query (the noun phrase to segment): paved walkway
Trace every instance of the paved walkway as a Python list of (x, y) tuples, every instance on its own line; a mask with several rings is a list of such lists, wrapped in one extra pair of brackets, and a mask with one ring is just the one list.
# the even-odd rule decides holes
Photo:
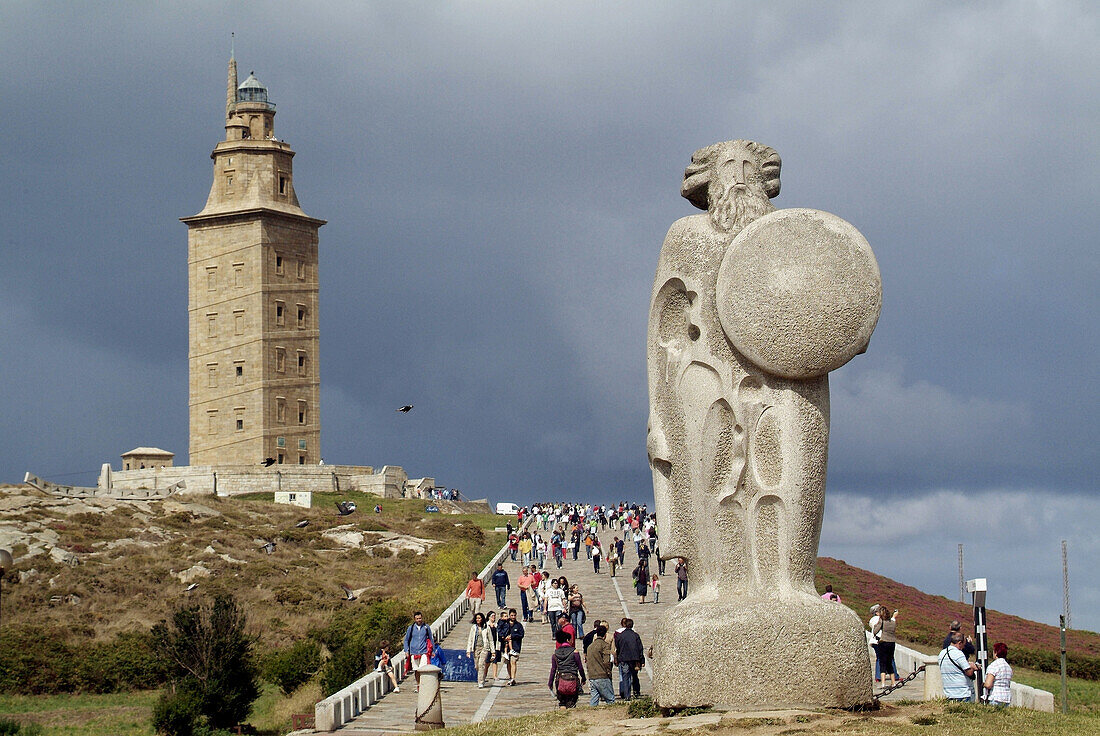
[[(537, 617), (535, 623), (525, 625), (525, 636), (515, 686), (507, 686), (502, 663), (501, 677), (494, 686), (478, 689), (475, 683), (444, 682), (441, 688), (445, 725), (452, 726), (557, 709), (557, 701), (547, 688), (553, 644), (549, 625), (540, 624)], [(656, 620), (676, 599), (673, 565), (667, 565), (666, 575), (661, 577), (661, 601), (654, 606), (651, 595), (642, 606), (631, 587), (630, 571), (638, 564), (632, 542), (626, 545), (626, 573), (621, 568), (615, 578), (609, 577), (605, 563), (601, 565), (601, 574), (596, 575), (582, 548), (576, 561), (566, 559), (560, 572), (548, 559), (550, 575), (565, 574), (571, 584), (578, 584), (589, 609), (585, 633), (595, 619), (611, 620), (615, 630), (624, 616), (632, 618), (646, 648), (650, 646)], [(392, 692), (334, 733), (352, 736), (413, 732), (416, 700), (414, 679), (410, 677), (403, 681), (400, 693)], [(521, 611), (518, 588), (519, 562), (506, 561), (505, 566), (513, 585), (506, 604)], [(442, 642), (445, 649), (465, 649), (470, 624), (463, 622)], [(651, 673), (644, 670), (640, 678), (643, 695), (651, 692)], [(609, 530), (599, 534), (605, 550), (618, 532)], [(492, 588), (487, 593), (487, 604), (494, 602)], [(587, 704), (589, 695), (583, 694), (579, 703)], [(617, 695), (618, 682), (616, 674), (613, 684)]]
[[(445, 725), (451, 726), (554, 710), (558, 703), (547, 687), (553, 643), (549, 625), (540, 624), (536, 615), (536, 622), (525, 626), (525, 636), (515, 686), (507, 686), (505, 667), (500, 668), (501, 678), (491, 687), (478, 689), (475, 683), (445, 682), (441, 685)], [(595, 619), (611, 620), (613, 631), (623, 616), (632, 618), (646, 648), (650, 646), (657, 618), (676, 602), (674, 566), (671, 562), (661, 578), (661, 603), (653, 604), (651, 595), (643, 606), (632, 589), (630, 571), (638, 564), (632, 542), (626, 545), (626, 570), (620, 569), (615, 579), (609, 576), (606, 564), (601, 564), (601, 574), (595, 575), (591, 562), (581, 550), (577, 560), (567, 559), (559, 572), (551, 560), (548, 569), (553, 577), (563, 574), (573, 583), (579, 585), (590, 611), (585, 627), (586, 634)], [(403, 681), (400, 693), (392, 692), (334, 733), (343, 736), (366, 736), (413, 732), (416, 697), (414, 679), (410, 676)], [(465, 649), (470, 623), (462, 622), (442, 641), (445, 649)], [(923, 673), (911, 683), (888, 696), (884, 700), (922, 699)], [(506, 604), (521, 611), (518, 588), (519, 562), (506, 561), (505, 566), (513, 585)], [(651, 673), (648, 662), (640, 678), (643, 695), (651, 692)], [(600, 534), (601, 542), (606, 550), (617, 533), (609, 530)], [(496, 602), (491, 587), (487, 592), (487, 605)], [(578, 703), (587, 705), (587, 686)], [(617, 698), (619, 681), (614, 673), (613, 685)]]

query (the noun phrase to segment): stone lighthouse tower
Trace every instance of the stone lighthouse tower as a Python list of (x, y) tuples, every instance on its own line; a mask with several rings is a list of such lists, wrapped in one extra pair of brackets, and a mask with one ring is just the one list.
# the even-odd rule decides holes
[(214, 177), (206, 206), (196, 215), (180, 219), (188, 225), (190, 465), (254, 465), (271, 458), (277, 463), (316, 464), (320, 459), (318, 288), (318, 229), (325, 221), (307, 216), (300, 207), (294, 185), (291, 147), (274, 136), (275, 105), (268, 100), (268, 91), (252, 73), (238, 87), (236, 61), (230, 58), (226, 102), (225, 138), (213, 149)]

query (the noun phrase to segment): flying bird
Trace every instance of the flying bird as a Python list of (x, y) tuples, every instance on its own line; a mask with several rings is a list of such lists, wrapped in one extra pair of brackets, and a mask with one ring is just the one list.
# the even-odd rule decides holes
[(395, 410), (398, 412), (407, 413), (413, 409), (413, 405), (405, 405)]
[(268, 467), (272, 466), (276, 462), (275, 458), (268, 457), (261, 463), (264, 467)]

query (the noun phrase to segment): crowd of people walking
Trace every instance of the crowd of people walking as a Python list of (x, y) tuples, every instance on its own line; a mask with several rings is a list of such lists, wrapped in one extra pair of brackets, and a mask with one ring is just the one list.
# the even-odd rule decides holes
[[(495, 567), (487, 583), (472, 572), (465, 593), (470, 602), (472, 621), (466, 642), (466, 652), (476, 664), (478, 688), (501, 682), (500, 665), (506, 662), (505, 686), (515, 685), (518, 658), (524, 638), (541, 634), (531, 632), (531, 626), (546, 627), (546, 635), (554, 641), (548, 686), (563, 708), (574, 707), (587, 685), (592, 705), (615, 702), (614, 678), (618, 673), (618, 698), (631, 699), (641, 692), (640, 672), (645, 662), (644, 646), (631, 618), (623, 617), (616, 628), (608, 619), (596, 619), (580, 583), (570, 582), (567, 573), (573, 562), (591, 563), (593, 574), (620, 577), (626, 569), (631, 569), (631, 588), (639, 604), (660, 603), (661, 576), (665, 574), (665, 561), (659, 561), (659, 539), (655, 518), (644, 505), (595, 506), (578, 504), (542, 503), (520, 509), (515, 524), (508, 522), (508, 562), (519, 563), (518, 571), (510, 575), (503, 561)], [(687, 563), (679, 559), (675, 569), (678, 601), (687, 596)], [(486, 588), (492, 586), (496, 610), (485, 612)], [(519, 594), (519, 609), (507, 607), (514, 582)], [(626, 561), (633, 555), (633, 567)]]
[[(523, 642), (542, 635), (553, 641), (547, 685), (561, 708), (574, 708), (586, 688), (591, 705), (616, 702), (616, 691), (619, 700), (629, 700), (641, 693), (640, 671), (646, 667), (646, 649), (632, 619), (624, 615), (615, 627), (608, 611), (594, 610), (577, 573), (569, 580), (574, 561), (592, 562), (592, 573), (617, 578), (630, 569), (631, 588), (639, 605), (660, 603), (665, 561), (660, 559), (660, 537), (655, 518), (645, 506), (621, 504), (608, 506), (547, 503), (519, 509), (515, 525), (508, 520), (508, 552), (485, 581), (472, 571), (464, 595), (470, 603), (471, 624), (465, 640), (465, 652), (475, 664), (477, 687), (516, 685)], [(958, 701), (975, 701), (977, 665), (969, 660), (975, 653), (974, 641), (953, 621), (938, 657), (945, 698)], [(875, 659), (875, 678), (887, 691), (901, 682), (894, 654), (898, 639), (899, 610), (876, 603), (868, 623)], [(1012, 668), (1008, 661), (1008, 647), (998, 641), (992, 648), (994, 657), (982, 680), (986, 702), (1001, 707), (1011, 704)], [(404, 643), (413, 672), (430, 660), (435, 645), (419, 611), (405, 633)], [(677, 603), (689, 595), (689, 564), (677, 558), (672, 569)], [(399, 691), (386, 642), (374, 661)], [(821, 596), (825, 602), (843, 603), (830, 584)], [(508, 606), (514, 583), (518, 593), (518, 608)], [(488, 586), (493, 586), (494, 605), (485, 605)], [(619, 592), (620, 606), (626, 614), (625, 596)], [(510, 575), (505, 562), (519, 564)]]
[[(642, 693), (641, 672), (646, 666), (646, 648), (629, 615), (619, 619), (617, 628), (611, 621), (610, 612), (593, 605), (581, 583), (583, 568), (574, 568), (573, 562), (591, 563), (593, 574), (617, 578), (630, 569), (631, 587), (639, 605), (659, 603), (666, 562), (660, 558), (660, 537), (655, 518), (644, 505), (595, 506), (578, 504), (542, 503), (520, 509), (514, 522), (507, 522), (508, 552), (485, 581), (472, 571), (465, 592), (472, 618), (464, 646), (476, 670), (477, 687), (516, 685), (524, 642), (544, 635), (553, 642), (547, 686), (561, 708), (575, 708), (587, 685), (590, 705), (616, 702), (616, 687), (619, 700), (630, 700)], [(969, 661), (975, 650), (972, 638), (963, 635), (959, 621), (954, 621), (938, 658), (945, 698), (962, 701), (975, 700), (977, 666)], [(868, 622), (875, 659), (875, 679), (888, 691), (901, 681), (895, 661), (898, 632), (899, 611), (877, 603)], [(1007, 646), (999, 642), (993, 645), (994, 660), (984, 671), (985, 701), (1000, 708), (1011, 703), (1012, 668), (1007, 661)], [(403, 640), (413, 671), (430, 661), (436, 643), (418, 611)], [(676, 585), (676, 602), (685, 601), (689, 592), (689, 564), (683, 559), (675, 559), (672, 572)], [(386, 642), (375, 658), (376, 668), (385, 673), (398, 691)], [(841, 605), (840, 595), (829, 584), (820, 598)], [(508, 605), (514, 582), (518, 595), (518, 607)], [(625, 614), (627, 603), (616, 581), (619, 604)], [(493, 587), (494, 606), (486, 606), (487, 588)], [(506, 562), (519, 565), (510, 575)], [(575, 572), (572, 583), (566, 573)]]

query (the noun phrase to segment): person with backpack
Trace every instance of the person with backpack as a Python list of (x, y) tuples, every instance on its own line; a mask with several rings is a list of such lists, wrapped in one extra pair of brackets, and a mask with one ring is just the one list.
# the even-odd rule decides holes
[(413, 615), (413, 623), (409, 625), (405, 633), (403, 643), (405, 652), (409, 659), (410, 665), (414, 673), (417, 685), (417, 693), (419, 690), (420, 675), (419, 669), (430, 664), (430, 649), (434, 648), (435, 644), (430, 626), (424, 623), (422, 612), (416, 610)]
[(561, 709), (574, 708), (586, 678), (581, 656), (571, 644), (569, 634), (559, 630), (555, 638), (557, 646), (552, 656), (548, 686), (551, 691), (557, 698)]

